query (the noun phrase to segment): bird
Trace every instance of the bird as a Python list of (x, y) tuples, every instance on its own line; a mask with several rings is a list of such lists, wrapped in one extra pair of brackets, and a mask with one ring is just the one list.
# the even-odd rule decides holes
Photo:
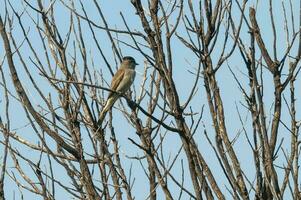
[(119, 68), (113, 77), (111, 83), (110, 90), (111, 90), (108, 96), (107, 100), (103, 109), (99, 115), (98, 124), (102, 124), (107, 112), (110, 110), (116, 101), (121, 95), (126, 93), (134, 81), (136, 73), (134, 68), (138, 65), (133, 57), (129, 56), (128, 56), (123, 57), (123, 58)]

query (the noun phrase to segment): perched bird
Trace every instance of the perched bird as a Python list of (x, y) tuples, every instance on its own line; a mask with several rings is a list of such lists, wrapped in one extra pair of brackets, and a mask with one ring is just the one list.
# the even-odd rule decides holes
[[(108, 112), (116, 101), (120, 96), (120, 94), (124, 94), (130, 87), (134, 81), (136, 72), (135, 71), (135, 66), (138, 65), (135, 60), (135, 59), (129, 56), (125, 56), (127, 57), (124, 57), (120, 66), (116, 73), (113, 77), (111, 82), (111, 86), (110, 89), (113, 90), (109, 93), (108, 98), (104, 107), (99, 116), (98, 124), (99, 123), (100, 125), (103, 121), (107, 112)], [(117, 92), (112, 92), (112, 91), (116, 91)]]

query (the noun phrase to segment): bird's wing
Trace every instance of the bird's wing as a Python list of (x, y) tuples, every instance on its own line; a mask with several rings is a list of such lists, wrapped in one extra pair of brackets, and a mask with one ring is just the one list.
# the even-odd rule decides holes
[[(125, 75), (125, 70), (121, 68), (115, 73), (115, 74), (112, 79), (111, 86), (111, 88), (110, 89), (114, 91), (116, 91), (116, 90), (123, 79)], [(112, 95), (113, 94), (115, 93), (111, 92), (110, 92), (108, 97), (109, 99)]]

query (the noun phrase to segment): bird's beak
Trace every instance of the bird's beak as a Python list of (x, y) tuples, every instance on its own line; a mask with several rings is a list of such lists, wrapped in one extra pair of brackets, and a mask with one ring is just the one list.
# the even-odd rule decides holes
[(135, 63), (136, 66), (140, 64), (136, 63)]

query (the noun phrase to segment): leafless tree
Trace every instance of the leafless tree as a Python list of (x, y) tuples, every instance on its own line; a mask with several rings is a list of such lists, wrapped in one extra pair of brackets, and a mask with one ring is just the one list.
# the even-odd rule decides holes
[[(198, 0), (151, 0), (147, 1), (135, 0), (119, 2), (124, 5), (118, 16), (111, 17), (102, 5), (108, 2), (72, 0), (29, 1), (25, 0), (13, 1), (3, 0), (0, 19), (1, 44), (0, 79), (1, 90), (0, 109), (1, 156), (0, 199), (25, 199), (36, 197), (43, 199), (142, 199), (251, 199), (261, 200), (280, 199), (301, 199), (300, 189), (299, 164), (300, 90), (301, 28), (301, 3), (296, 1)], [(131, 54), (140, 64), (135, 86), (118, 100), (102, 124), (97, 123), (108, 93), (110, 80), (124, 56)], [(226, 86), (230, 81), (235, 85), (235, 89)], [(148, 193), (139, 194), (143, 188), (148, 188)]]

